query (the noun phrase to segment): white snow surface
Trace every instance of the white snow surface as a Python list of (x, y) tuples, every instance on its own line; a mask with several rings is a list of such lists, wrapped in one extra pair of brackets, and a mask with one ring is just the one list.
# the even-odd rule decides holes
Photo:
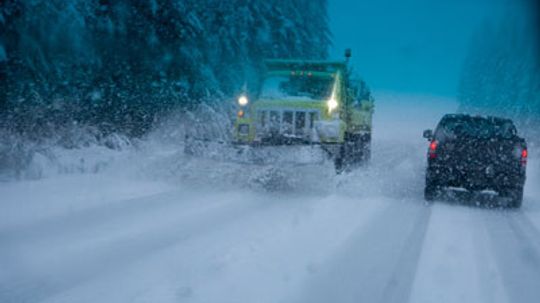
[(64, 152), (57, 158), (70, 162), (100, 163), (100, 169), (67, 170), (62, 173), (42, 173), (42, 179), (0, 182), (0, 302), (360, 302), (538, 302), (540, 298), (540, 161), (531, 153), (523, 207), (519, 211), (479, 206), (475, 202), (490, 198), (476, 196), (466, 204), (451, 198), (427, 206), (422, 198), (427, 142), (422, 137), (422, 130), (433, 127), (444, 113), (456, 111), (456, 101), (437, 97), (381, 93), (377, 97), (371, 165), (336, 177), (330, 163), (292, 167), (278, 163), (255, 165), (184, 156), (182, 144), (150, 137), (141, 147), (110, 151), (111, 155), (96, 154), (94, 149)]

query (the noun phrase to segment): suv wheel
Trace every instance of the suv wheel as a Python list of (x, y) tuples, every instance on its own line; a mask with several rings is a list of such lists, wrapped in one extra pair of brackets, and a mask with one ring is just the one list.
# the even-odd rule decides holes
[(518, 187), (511, 188), (504, 191), (501, 195), (502, 196), (509, 199), (511, 201), (510, 202), (508, 206), (514, 208), (520, 208), (522, 204), (523, 198), (523, 186), (516, 186)]
[(440, 192), (440, 187), (434, 184), (433, 183), (432, 181), (428, 180), (426, 180), (426, 184), (424, 192), (424, 199), (429, 202), (431, 202), (435, 200), (439, 194)]

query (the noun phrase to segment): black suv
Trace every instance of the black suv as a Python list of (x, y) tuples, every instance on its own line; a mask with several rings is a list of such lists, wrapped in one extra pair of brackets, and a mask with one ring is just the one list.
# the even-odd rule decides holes
[(485, 117), (460, 114), (445, 115), (439, 123), (434, 133), (431, 129), (424, 131), (424, 137), (430, 141), (428, 152), (428, 165), (426, 175), (425, 200), (430, 201), (434, 200), (442, 189), (449, 187), (463, 188), (470, 191), (492, 190), (508, 200), (508, 206), (515, 207), (520, 207), (523, 199), (523, 189), (526, 177), (526, 168), (528, 153), (525, 140), (517, 135), (516, 128), (511, 120), (494, 117)]

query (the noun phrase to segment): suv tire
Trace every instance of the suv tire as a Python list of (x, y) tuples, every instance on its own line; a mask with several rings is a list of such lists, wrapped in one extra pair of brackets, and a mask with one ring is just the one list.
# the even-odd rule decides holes
[(440, 192), (440, 187), (434, 184), (433, 183), (431, 180), (427, 179), (424, 191), (424, 199), (429, 202), (431, 202), (435, 200), (439, 194)]
[(501, 195), (502, 196), (506, 198), (510, 199), (510, 203), (508, 205), (509, 207), (514, 208), (520, 208), (522, 204), (523, 198), (523, 186), (517, 186), (512, 188), (511, 188), (504, 191)]

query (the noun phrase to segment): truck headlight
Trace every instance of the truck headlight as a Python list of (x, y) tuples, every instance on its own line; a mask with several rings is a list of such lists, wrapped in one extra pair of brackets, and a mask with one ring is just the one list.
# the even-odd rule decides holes
[(248, 98), (246, 97), (248, 96), (243, 95), (238, 98), (238, 104), (241, 106), (246, 106), (249, 102)]
[(335, 98), (331, 98), (327, 101), (327, 105), (329, 113), (331, 113), (338, 107), (338, 103), (336, 99)]

